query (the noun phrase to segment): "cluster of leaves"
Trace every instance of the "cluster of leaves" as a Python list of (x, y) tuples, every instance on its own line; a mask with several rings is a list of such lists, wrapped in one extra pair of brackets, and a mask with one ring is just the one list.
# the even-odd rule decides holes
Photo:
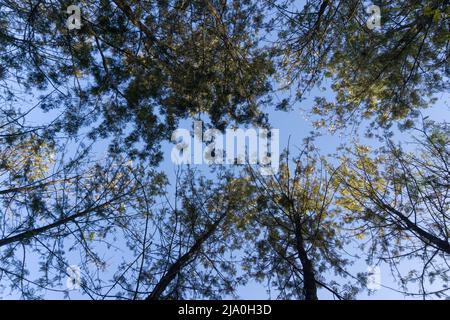
[(420, 109), (425, 108), (434, 102), (434, 94), (444, 91), (449, 89), (448, 47), (449, 31), (448, 19), (450, 12), (448, 0), (436, 1), (381, 1), (373, 3), (381, 9), (381, 24), (378, 29), (370, 30), (366, 24), (370, 15), (366, 12), (367, 7), (363, 1), (344, 1), (318, 0), (308, 2), (301, 10), (289, 11), (291, 1), (275, 6), (280, 13), (280, 20), (288, 27), (283, 28), (279, 38), (281, 65), (290, 84), (298, 83), (298, 97), (302, 98), (305, 92), (321, 81), (335, 92), (335, 99), (331, 100), (324, 97), (317, 97), (313, 112), (321, 117), (318, 126), (328, 126), (332, 123), (336, 128), (343, 128), (366, 119), (373, 120), (371, 127), (389, 128), (393, 123), (401, 120), (402, 127), (412, 127)]
[(169, 137), (179, 120), (204, 113), (209, 116), (216, 127), (224, 129), (228, 123), (266, 123), (266, 117), (260, 110), (265, 94), (270, 90), (269, 77), (274, 71), (269, 55), (259, 46), (258, 31), (261, 27), (261, 10), (258, 5), (247, 1), (100, 1), (92, 1), (82, 5), (81, 29), (70, 31), (65, 24), (68, 17), (65, 10), (72, 3), (65, 1), (4, 1), (0, 2), (2, 27), (0, 35), (0, 63), (5, 71), (4, 78), (30, 89), (57, 91), (42, 106), (44, 110), (60, 109), (62, 115), (56, 126), (73, 136), (83, 127), (89, 126), (91, 138), (114, 137), (111, 147), (115, 152), (126, 151), (132, 156), (149, 157), (156, 164), (160, 159), (159, 142)]
[[(449, 144), (450, 133), (448, 125), (425, 121), (423, 128), (415, 130), (422, 136), (414, 141), (417, 146), (413, 151), (407, 151), (387, 138), (386, 146), (370, 153), (369, 147), (361, 146), (346, 150), (347, 156), (341, 158), (341, 163), (337, 175), (341, 188), (336, 204), (345, 209), (347, 221), (363, 234), (370, 236), (368, 261), (372, 263), (389, 263), (395, 271), (401, 288), (406, 294), (412, 293), (408, 284), (419, 283), (419, 293), (413, 292), (424, 297), (429, 295), (444, 296), (448, 294), (449, 267), (446, 261), (450, 248), (448, 225), (450, 178), (449, 164), (450, 156)], [(415, 263), (408, 264), (409, 272), (400, 272), (396, 267), (405, 259), (411, 260)], [(428, 285), (435, 283), (429, 290)]]
[[(339, 216), (340, 211), (334, 204), (334, 196), (337, 191), (338, 186), (333, 173), (328, 171), (324, 162), (318, 155), (311, 142), (307, 142), (303, 150), (292, 160), (287, 152), (284, 156), (279, 174), (272, 176), (264, 176), (248, 167), (247, 174), (243, 178), (251, 187), (246, 197), (250, 202), (247, 206), (252, 209), (246, 221), (254, 236), (253, 245), (247, 248), (243, 267), (259, 281), (267, 281), (270, 288), (274, 289), (277, 298), (288, 299), (318, 299), (318, 288), (324, 288), (336, 299), (349, 299), (354, 297), (363, 281), (356, 275), (349, 281), (344, 280), (350, 275), (345, 271), (352, 263), (351, 258), (343, 257), (340, 252), (349, 242), (351, 238), (341, 232), (342, 220)], [(335, 280), (332, 275), (338, 276)]]

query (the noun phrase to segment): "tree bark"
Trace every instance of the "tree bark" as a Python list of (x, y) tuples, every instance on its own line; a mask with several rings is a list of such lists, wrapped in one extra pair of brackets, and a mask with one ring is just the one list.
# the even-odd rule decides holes
[(301, 229), (301, 224), (298, 217), (296, 219), (295, 228), (296, 248), (300, 261), (302, 265), (303, 273), (303, 279), (304, 287), (303, 289), (305, 297), (305, 300), (318, 300), (317, 292), (317, 288), (314, 268), (312, 262), (309, 258), (305, 248), (305, 245)]
[(0, 239), (0, 247), (16, 242), (20, 242), (31, 238), (44, 232), (65, 224), (71, 222), (77, 218), (84, 216), (90, 213), (100, 209), (110, 204), (114, 200), (111, 200), (101, 204), (84, 210), (70, 216), (65, 217), (52, 223), (45, 226), (26, 231), (6, 238)]
[(204, 243), (216, 230), (221, 221), (223, 220), (227, 213), (223, 213), (215, 222), (215, 223), (208, 228), (206, 232), (201, 235), (187, 252), (181, 256), (172, 264), (171, 264), (166, 273), (159, 281), (156, 285), (151, 293), (147, 296), (145, 300), (159, 300), (166, 289), (175, 278), (179, 272), (193, 260), (192, 258), (198, 253)]
[(450, 243), (444, 240), (437, 237), (423, 229), (416, 224), (410, 220), (403, 213), (388, 205), (387, 205), (381, 201), (378, 201), (378, 205), (400, 219), (411, 231), (415, 232), (424, 243), (431, 245), (445, 253), (450, 254)]

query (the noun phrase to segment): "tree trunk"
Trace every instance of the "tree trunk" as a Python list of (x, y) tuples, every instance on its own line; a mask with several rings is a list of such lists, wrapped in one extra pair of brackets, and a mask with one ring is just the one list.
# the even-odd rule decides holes
[(295, 234), (296, 240), (296, 249), (299, 256), (300, 261), (302, 265), (303, 273), (303, 280), (304, 286), (303, 290), (305, 295), (305, 300), (318, 300), (317, 293), (317, 288), (315, 276), (315, 272), (312, 263), (307, 254), (303, 237), (301, 229), (301, 225), (298, 218), (296, 218)]
[(429, 245), (431, 245), (445, 253), (450, 254), (450, 243), (445, 240), (441, 239), (426, 231), (410, 220), (401, 212), (379, 200), (375, 202), (384, 209), (400, 219), (412, 232), (416, 233), (423, 242)]
[(173, 264), (171, 264), (166, 273), (159, 281), (149, 296), (147, 296), (145, 300), (157, 300), (161, 298), (161, 296), (180, 271), (191, 262), (193, 257), (198, 253), (204, 243), (215, 231), (220, 223), (226, 215), (224, 212), (217, 220), (213, 225), (211, 225), (205, 233), (199, 237), (188, 251), (177, 259)]
[(70, 216), (65, 217), (52, 223), (45, 226), (29, 230), (6, 238), (0, 239), (0, 247), (16, 242), (19, 242), (27, 240), (33, 237), (41, 234), (49, 230), (53, 229), (71, 222), (80, 217), (82, 217), (90, 213), (101, 209), (110, 204), (116, 199), (113, 199), (99, 205), (84, 210)]

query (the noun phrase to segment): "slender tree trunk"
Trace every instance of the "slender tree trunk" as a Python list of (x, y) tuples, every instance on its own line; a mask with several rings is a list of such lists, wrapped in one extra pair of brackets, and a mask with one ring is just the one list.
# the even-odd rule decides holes
[(167, 288), (181, 270), (186, 266), (193, 261), (193, 257), (198, 253), (202, 246), (206, 241), (216, 230), (221, 221), (223, 220), (227, 213), (223, 213), (217, 220), (214, 224), (209, 227), (205, 233), (199, 237), (188, 251), (177, 259), (173, 264), (171, 264), (166, 273), (159, 281), (151, 293), (147, 296), (145, 300), (156, 300), (160, 299), (162, 295)]
[(397, 217), (412, 231), (418, 235), (421, 240), (425, 243), (433, 246), (445, 253), (450, 254), (450, 244), (448, 241), (441, 239), (426, 231), (410, 220), (401, 212), (379, 200), (378, 199), (378, 204), (383, 208), (392, 214)]
[(301, 225), (298, 218), (296, 218), (295, 234), (296, 242), (296, 249), (299, 256), (300, 261), (302, 265), (303, 273), (303, 277), (305, 300), (318, 300), (317, 292), (317, 288), (314, 268), (312, 262), (309, 258), (305, 248), (305, 245), (301, 229)]
[(90, 213), (101, 209), (110, 204), (116, 199), (114, 199), (101, 204), (84, 210), (70, 216), (65, 217), (52, 223), (45, 226), (26, 231), (6, 238), (0, 239), (0, 247), (16, 242), (21, 242), (43, 233), (54, 228), (64, 225), (71, 222), (80, 217), (82, 217)]

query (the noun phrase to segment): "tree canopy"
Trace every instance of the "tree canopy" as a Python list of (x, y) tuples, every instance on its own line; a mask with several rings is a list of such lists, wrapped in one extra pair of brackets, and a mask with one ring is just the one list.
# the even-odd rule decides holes
[[(396, 286), (390, 289), (408, 297), (438, 298), (449, 297), (450, 132), (446, 107), (449, 85), (449, 0), (374, 1), (380, 13), (379, 26), (370, 25), (369, 3), (353, 0), (164, 0), (150, 1), (98, 0), (74, 2), (63, 0), (0, 0), (0, 295), (28, 299), (71, 296), (74, 287), (89, 299), (218, 299), (239, 297), (239, 288), (255, 280), (272, 298), (316, 300), (321, 298), (350, 299), (373, 293), (367, 286), (367, 272), (357, 272), (354, 265), (387, 266)], [(272, 128), (271, 114), (280, 110), (295, 118), (304, 100), (312, 103), (304, 110), (314, 122), (315, 132), (284, 148), (277, 174), (263, 175), (258, 169), (262, 164), (214, 165), (208, 170), (191, 166), (177, 167), (174, 173), (161, 164), (171, 156), (163, 148), (182, 121), (207, 120), (205, 126), (223, 132), (228, 128), (245, 127)], [(344, 136), (334, 154), (324, 153), (315, 137), (343, 133), (350, 128), (352, 137)], [(79, 28), (69, 28), (72, 4), (80, 8)], [(428, 109), (444, 114), (436, 120), (425, 114)], [(77, 270), (80, 281), (67, 282)], [(79, 261), (75, 272), (72, 262)]]

